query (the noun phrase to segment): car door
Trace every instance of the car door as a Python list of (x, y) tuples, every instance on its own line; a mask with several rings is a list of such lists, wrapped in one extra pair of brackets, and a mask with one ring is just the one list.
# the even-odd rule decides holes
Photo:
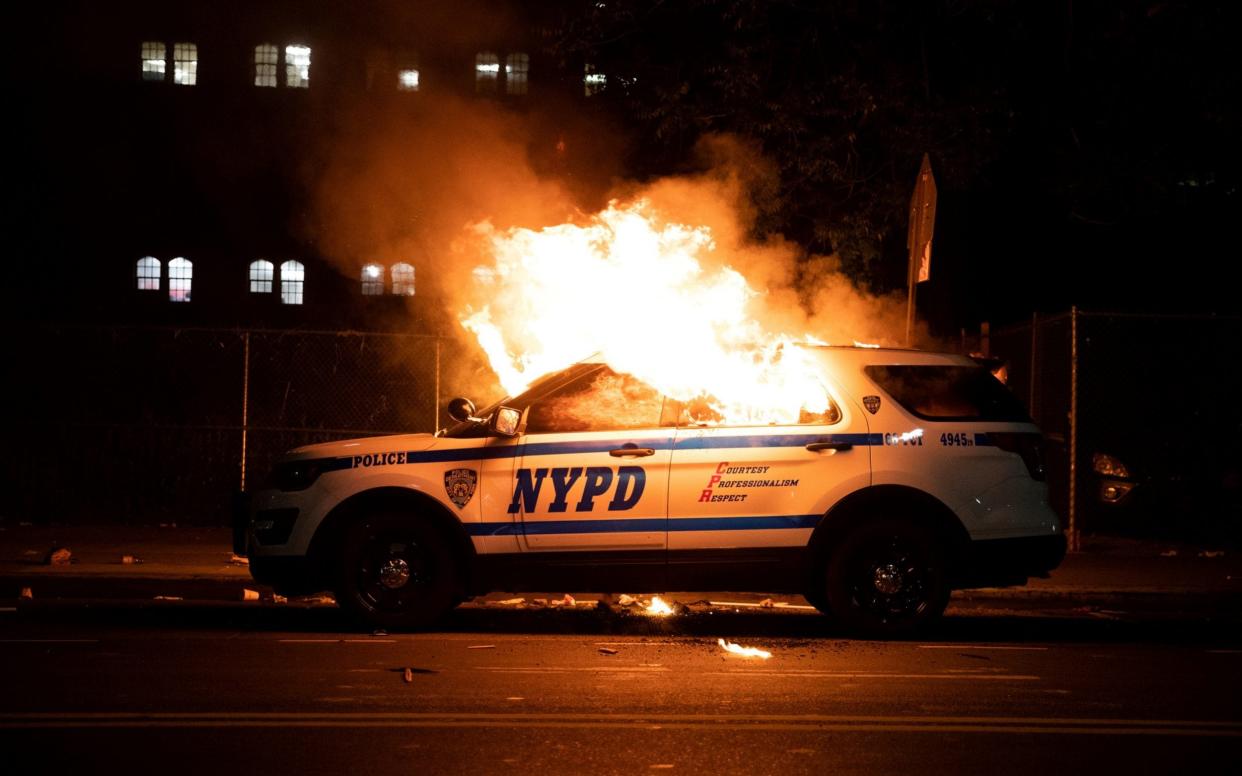
[(659, 551), (665, 550), (669, 464), (675, 428), (659, 426), (663, 400), (657, 391), (627, 375), (619, 375), (602, 365), (535, 401), (526, 410), (509, 513), (519, 516), (527, 552), (618, 551)]
[[(804, 548), (823, 513), (842, 497), (870, 483), (870, 434), (866, 417), (853, 402), (844, 401), (838, 389), (825, 386), (825, 405), (813, 413), (802, 411), (796, 424), (759, 426), (697, 425), (683, 413), (671, 458), (669, 513), (669, 538), (670, 574), (680, 557), (704, 556), (704, 551), (722, 551), (717, 558), (728, 558), (736, 550), (738, 560), (745, 560), (747, 551), (768, 548)], [(768, 553), (769, 559), (780, 559), (780, 553)]]

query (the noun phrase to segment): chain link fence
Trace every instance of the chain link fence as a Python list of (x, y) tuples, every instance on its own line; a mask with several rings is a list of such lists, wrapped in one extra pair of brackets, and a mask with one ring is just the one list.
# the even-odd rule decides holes
[[(1074, 310), (1056, 315), (1034, 316), (1031, 322), (991, 332), (989, 354), (1005, 360), (1011, 389), (1024, 400), (1046, 436), (1050, 497), (1070, 529), (1071, 548), (1076, 548), (1083, 534), (1106, 533), (1148, 538), (1236, 543), (1242, 540), (1242, 458), (1238, 453), (1242, 430), (1242, 317), (1141, 315)], [(1109, 456), (1122, 464), (1133, 490), (1111, 499), (1105, 491), (1115, 479), (1097, 472), (1097, 456)]]
[(0, 516), (5, 521), (151, 524), (169, 522), (203, 525), (227, 524), (232, 496), (239, 489), (258, 486), (279, 454), (300, 445), (368, 435), (435, 431), (441, 421), (440, 359), (444, 340), (430, 335), (341, 332), (262, 331), (136, 327), (43, 327), (24, 330), (3, 346), (9, 370), (4, 476), (7, 499)]

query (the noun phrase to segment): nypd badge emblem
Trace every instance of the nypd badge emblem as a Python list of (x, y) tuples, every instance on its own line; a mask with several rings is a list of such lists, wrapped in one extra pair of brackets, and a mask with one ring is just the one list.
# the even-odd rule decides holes
[(862, 401), (866, 409), (873, 415), (877, 413), (880, 406), (881, 400), (878, 395), (868, 395), (862, 397)]
[(460, 468), (446, 471), (444, 475), (444, 480), (446, 492), (451, 501), (459, 508), (464, 508), (470, 501), (477, 486), (477, 473), (472, 469)]

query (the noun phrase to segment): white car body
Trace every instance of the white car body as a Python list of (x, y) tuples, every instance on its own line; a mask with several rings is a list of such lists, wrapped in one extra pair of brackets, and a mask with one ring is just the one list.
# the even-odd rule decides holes
[(942, 421), (916, 417), (866, 374), (866, 366), (978, 366), (969, 358), (910, 350), (816, 347), (830, 377), (825, 386), (840, 414), (832, 424), (735, 427), (668, 426), (626, 430), (452, 437), (417, 434), (367, 438), (301, 447), (287, 455), (285, 466), (303, 462), (320, 473), (302, 490), (265, 490), (254, 494), (247, 517), (246, 544), (256, 578), (287, 589), (330, 588), (335, 533), (324, 529), (356, 503), (411, 494), (410, 504), (456, 526), (466, 574), (462, 596), (498, 589), (526, 589), (615, 590), (742, 589), (802, 591), (814, 557), (831, 543), (833, 516), (849, 505), (851, 513), (867, 512), (866, 503), (906, 512), (935, 511), (936, 530), (955, 546), (954, 587), (1022, 582), (1057, 565), (1064, 551), (1060, 520), (1049, 506), (1046, 487), (1021, 455), (990, 444), (989, 434), (1039, 434), (1031, 422), (970, 420)]

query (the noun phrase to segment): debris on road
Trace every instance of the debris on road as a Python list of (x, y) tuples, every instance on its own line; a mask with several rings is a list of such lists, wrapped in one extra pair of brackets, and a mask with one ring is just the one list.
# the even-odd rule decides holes
[(23, 587), (20, 592), (19, 598), (25, 600), (30, 600), (33, 598), (32, 589), (31, 587)]
[(158, 595), (153, 597), (153, 600), (162, 601), (181, 601), (185, 599), (180, 596), (172, 596)]
[(605, 647), (601, 647), (597, 650), (601, 653), (607, 655), (613, 655), (618, 654), (618, 650)]
[(241, 591), (241, 601), (256, 601), (260, 599), (260, 595), (258, 591), (253, 590), (246, 588)]
[(387, 636), (388, 632), (382, 628), (378, 628), (372, 631), (371, 635), (375, 637)]
[(768, 651), (753, 647), (746, 647), (736, 643), (728, 642), (722, 638), (718, 638), (718, 644), (728, 652), (745, 657), (758, 657), (766, 660), (772, 657), (772, 653)]
[(618, 605), (623, 606), (632, 606), (638, 603), (637, 599), (627, 594), (621, 594), (617, 601)]
[(273, 603), (278, 604), (288, 604), (288, 597), (278, 594), (273, 594)]
[(496, 645), (490, 644), (484, 645), (469, 645), (466, 649), (494, 649)]
[(291, 599), (292, 603), (296, 604), (311, 605), (335, 605), (336, 603), (334, 596), (323, 594), (314, 594), (310, 595), (298, 596)]
[(247, 566), (249, 565), (249, 561), (248, 557), (240, 556), (235, 553), (232, 553), (228, 562), (233, 565), (242, 565)]
[(406, 683), (412, 683), (413, 679), (413, 673), (412, 668), (406, 667), (403, 673), (403, 681)]
[(1198, 557), (1207, 558), (1214, 558), (1221, 557), (1225, 555), (1224, 551), (1218, 551), (1207, 550), (1198, 552)]
[(510, 606), (517, 606), (525, 603), (525, 599), (521, 597), (516, 598), (512, 598), (494, 602), (493, 603), (497, 605)]
[(69, 565), (72, 561), (72, 553), (68, 548), (56, 547), (52, 547), (44, 558), (44, 564), (56, 566), (63, 565)]
[(650, 602), (645, 608), (645, 613), (655, 616), (666, 616), (674, 614), (673, 608), (657, 596), (653, 596)]
[(548, 602), (549, 607), (562, 607), (560, 606), (572, 607), (576, 605), (576, 601), (570, 594), (566, 593), (562, 598)]
[(774, 608), (775, 604), (771, 598), (765, 598), (758, 603), (759, 608)]
[(121, 565), (133, 565), (142, 564), (144, 560), (136, 556), (127, 554), (122, 556), (121, 561)]
[(1178, 555), (1178, 551), (1175, 549), (1169, 549), (1171, 550), (1164, 551), (1160, 553), (1160, 557), (1175, 557)]

